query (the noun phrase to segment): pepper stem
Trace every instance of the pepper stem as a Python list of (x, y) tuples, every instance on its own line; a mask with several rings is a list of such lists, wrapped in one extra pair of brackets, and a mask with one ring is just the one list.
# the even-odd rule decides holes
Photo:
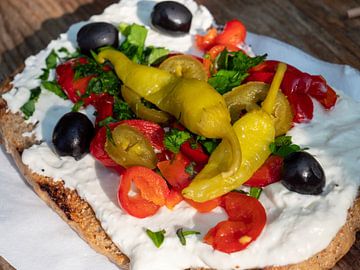
[(275, 106), (277, 94), (279, 89), (287, 68), (286, 64), (280, 62), (277, 67), (277, 69), (271, 84), (270, 87), (269, 91), (265, 99), (262, 104), (262, 109), (269, 114), (272, 114)]

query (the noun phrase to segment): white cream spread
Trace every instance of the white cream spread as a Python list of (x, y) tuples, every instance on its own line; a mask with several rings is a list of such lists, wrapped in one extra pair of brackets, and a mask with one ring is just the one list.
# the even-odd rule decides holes
[[(288, 191), (279, 183), (273, 184), (265, 188), (260, 199), (267, 212), (267, 224), (259, 238), (243, 251), (231, 254), (214, 251), (211, 246), (204, 244), (201, 240), (205, 233), (220, 221), (226, 219), (226, 215), (220, 207), (211, 213), (201, 214), (181, 202), (172, 212), (164, 207), (154, 216), (143, 219), (138, 219), (124, 213), (117, 203), (116, 191), (120, 177), (102, 166), (89, 155), (78, 161), (70, 157), (57, 157), (51, 149), (51, 136), (54, 125), (64, 113), (70, 111), (72, 104), (68, 101), (64, 101), (44, 89), (36, 106), (36, 111), (29, 121), (34, 122), (39, 121), (35, 131), (37, 138), (43, 140), (42, 144), (33, 146), (24, 151), (22, 158), (24, 163), (37, 173), (64, 180), (67, 187), (76, 189), (80, 196), (90, 203), (102, 226), (114, 242), (131, 260), (131, 269), (138, 270), (184, 269), (191, 267), (205, 267), (221, 269), (242, 269), (296, 263), (305, 260), (326, 247), (346, 220), (347, 212), (356, 196), (360, 181), (360, 105), (341, 93), (338, 102), (333, 110), (325, 112), (319, 104), (315, 102), (314, 118), (310, 123), (297, 125), (289, 132), (294, 142), (304, 147), (318, 159), (325, 171), (327, 182), (323, 193), (318, 196), (303, 195)], [(67, 48), (74, 51), (76, 32), (85, 23), (78, 23), (57, 40), (50, 43), (49, 47), (38, 54), (27, 59), (25, 71), (15, 77), (13, 90), (4, 96), (12, 113), (17, 111), (29, 98), (29, 89), (37, 86), (41, 83), (37, 78), (41, 73), (41, 68), (45, 67), (45, 59), (52, 49)], [(148, 24), (151, 10), (156, 1), (123, 0), (120, 4), (113, 5), (106, 9), (102, 15), (92, 17), (90, 21), (106, 21), (116, 24), (120, 22)], [(189, 35), (179, 38), (167, 37), (149, 29), (147, 43), (158, 46), (163, 46), (177, 51), (193, 53), (193, 36)], [(180, 0), (194, 13), (191, 34), (204, 31), (209, 27), (213, 20), (207, 9), (189, 0)], [(158, 250), (144, 231), (148, 228), (154, 231), (166, 229), (166, 239)], [(186, 246), (181, 245), (175, 233), (179, 227), (200, 231), (201, 236), (188, 236)], [(89, 116), (93, 113), (90, 107), (86, 112)]]

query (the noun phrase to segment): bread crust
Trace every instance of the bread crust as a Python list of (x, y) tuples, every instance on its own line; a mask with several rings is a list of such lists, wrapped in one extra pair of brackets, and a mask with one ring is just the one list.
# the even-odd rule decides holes
[[(95, 250), (105, 256), (117, 265), (126, 269), (129, 269), (129, 259), (112, 241), (103, 229), (97, 219), (93, 210), (89, 204), (79, 196), (76, 191), (66, 188), (63, 181), (55, 181), (51, 178), (42, 176), (31, 171), (29, 167), (22, 162), (21, 155), (22, 151), (37, 142), (34, 137), (23, 137), (22, 133), (31, 131), (35, 126), (26, 124), (24, 120), (20, 114), (14, 114), (8, 111), (6, 101), (0, 96), (0, 143), (3, 143), (7, 152), (12, 156), (19, 170), (41, 199), (45, 201), (61, 218), (69, 224), (71, 228)], [(354, 202), (353, 206), (349, 209), (346, 222), (328, 246), (323, 250), (305, 261), (295, 264), (283, 266), (273, 266), (265, 267), (264, 270), (320, 270), (331, 269), (350, 249), (356, 239), (356, 233), (360, 228), (360, 198), (358, 197)], [(10, 77), (0, 88), (0, 95), (8, 91), (12, 88)], [(193, 270), (201, 270), (206, 268), (190, 268)]]

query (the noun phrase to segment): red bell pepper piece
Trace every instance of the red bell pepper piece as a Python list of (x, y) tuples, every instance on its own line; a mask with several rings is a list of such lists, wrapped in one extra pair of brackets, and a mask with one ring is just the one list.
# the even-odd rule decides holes
[(166, 160), (158, 162), (157, 166), (159, 169), (161, 173), (166, 180), (173, 188), (181, 190), (190, 184), (191, 175), (190, 174), (186, 172), (186, 168), (190, 165), (190, 160), (184, 155), (180, 152), (175, 155), (174, 159), (170, 160)]
[[(106, 127), (101, 127), (97, 132), (93, 139), (92, 140), (90, 146), (90, 153), (105, 166), (107, 167), (114, 168), (117, 172), (121, 174), (124, 170), (124, 168), (116, 163), (117, 162), (113, 161), (104, 149), (106, 140)], [(117, 126), (121, 123), (111, 123), (107, 126), (112, 130)]]
[(185, 201), (199, 212), (202, 213), (206, 213), (211, 211), (217, 207), (221, 205), (222, 201), (221, 197), (219, 197), (217, 198), (203, 202), (196, 202), (190, 199), (185, 198)]
[(196, 44), (199, 49), (203, 51), (206, 51), (211, 48), (214, 44), (215, 39), (217, 35), (217, 31), (216, 28), (210, 28), (207, 33), (204, 36), (200, 35), (196, 35), (195, 38)]
[[(162, 152), (166, 150), (163, 144), (164, 138), (164, 130), (157, 124), (149, 121), (143, 120), (139, 120), (135, 119), (133, 120), (125, 120), (115, 123), (111, 123), (107, 126), (112, 130), (119, 124), (126, 124), (135, 128), (145, 136), (150, 142), (153, 147), (159, 152), (158, 157), (162, 157)], [(90, 145), (90, 153), (105, 166), (115, 168), (120, 174), (122, 171), (124, 169), (111, 159), (107, 153), (104, 148), (106, 140), (106, 127), (101, 127), (97, 132)]]
[[(310, 75), (309, 73), (302, 72), (289, 64), (281, 85), (282, 92), (287, 96), (294, 113), (294, 121), (299, 123), (311, 120), (313, 116), (313, 104), (310, 96), (316, 99), (326, 109), (330, 109), (335, 105), (337, 98), (335, 91), (331, 88), (321, 76)], [(266, 61), (251, 69), (250, 69), (248, 78), (245, 81), (261, 81), (267, 83), (271, 83), (277, 67), (278, 61)]]
[[(56, 67), (56, 78), (58, 83), (61, 87), (70, 100), (74, 103), (78, 102), (83, 94), (85, 94), (88, 85), (90, 81), (95, 75), (91, 75), (81, 78), (75, 80), (75, 76), (74, 67), (78, 65), (84, 65), (88, 63), (88, 60), (84, 57), (79, 58), (75, 58), (67, 61), (61, 64)], [(84, 101), (85, 104), (89, 104), (89, 102), (86, 98)]]
[(245, 249), (252, 241), (256, 240), (262, 231), (266, 223), (266, 214), (265, 210), (259, 201), (252, 197), (236, 192), (231, 192), (223, 196), (223, 203), (225, 210), (229, 216), (228, 220), (218, 223), (214, 228), (210, 229), (204, 238), (204, 242), (213, 246), (214, 249), (228, 253), (236, 252)]
[[(97, 95), (91, 103), (95, 108), (97, 113), (96, 116), (96, 123), (98, 123), (103, 120), (113, 115), (113, 113), (114, 97), (106, 93), (102, 93), (98, 95)], [(93, 95), (89, 96), (92, 97)]]
[(204, 151), (201, 145), (202, 144), (196, 143), (193, 144), (188, 141), (185, 141), (180, 147), (180, 151), (188, 158), (196, 163), (196, 164), (203, 165), (207, 164), (209, 157)]
[(175, 189), (171, 189), (169, 194), (166, 199), (165, 206), (169, 209), (171, 210), (184, 199), (182, 195), (181, 196), (181, 192)]
[(245, 41), (246, 35), (246, 29), (243, 23), (238, 20), (234, 19), (235, 20), (228, 21), (225, 25), (223, 32), (216, 36), (215, 40), (215, 44), (221, 45), (225, 45), (229, 49), (233, 49), (237, 47), (237, 46)]
[(283, 162), (283, 158), (279, 156), (271, 155), (265, 162), (253, 175), (244, 185), (245, 185), (253, 187), (263, 187), (276, 182), (280, 181)]
[[(218, 45), (225, 47), (230, 51), (239, 51), (238, 45), (244, 42), (246, 37), (246, 29), (244, 25), (240, 21), (235, 19), (230, 21), (226, 23), (223, 31), (219, 35), (215, 28), (211, 28), (204, 36), (198, 35), (197, 34), (195, 38), (197, 47), (203, 51), (208, 51), (215, 46)], [(219, 46), (216, 50), (219, 50)]]
[[(155, 214), (161, 206), (165, 205), (166, 198), (170, 192), (165, 181), (162, 177), (146, 167), (136, 166), (127, 169), (124, 173), (120, 181), (118, 193), (118, 199), (120, 204), (125, 211), (131, 215), (140, 218), (144, 218)], [(132, 196), (129, 194), (132, 182), (139, 191), (139, 192)]]

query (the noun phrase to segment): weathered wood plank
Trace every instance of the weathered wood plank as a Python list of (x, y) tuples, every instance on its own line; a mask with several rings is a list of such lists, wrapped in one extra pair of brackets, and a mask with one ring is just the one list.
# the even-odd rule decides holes
[[(277, 0), (270, 0), (266, 1), (260, 0), (197, 0), (209, 8), (219, 23), (224, 23), (231, 18), (239, 18), (244, 22), (250, 31), (279, 39), (295, 46), (323, 60), (341, 64), (348, 64), (360, 69), (360, 18), (351, 20), (346, 18), (346, 10), (360, 6), (360, 0), (295, 0), (291, 1)], [(34, 0), (30, 1), (18, 0), (0, 0), (0, 83), (25, 61), (28, 56), (36, 53), (43, 48), (53, 39), (58, 37), (60, 33), (65, 32), (72, 23), (89, 18), (93, 14), (101, 13), (104, 8), (118, 0)], [(350, 251), (338, 264), (334, 269), (343, 270), (360, 269), (360, 234), (358, 234), (356, 243)]]

